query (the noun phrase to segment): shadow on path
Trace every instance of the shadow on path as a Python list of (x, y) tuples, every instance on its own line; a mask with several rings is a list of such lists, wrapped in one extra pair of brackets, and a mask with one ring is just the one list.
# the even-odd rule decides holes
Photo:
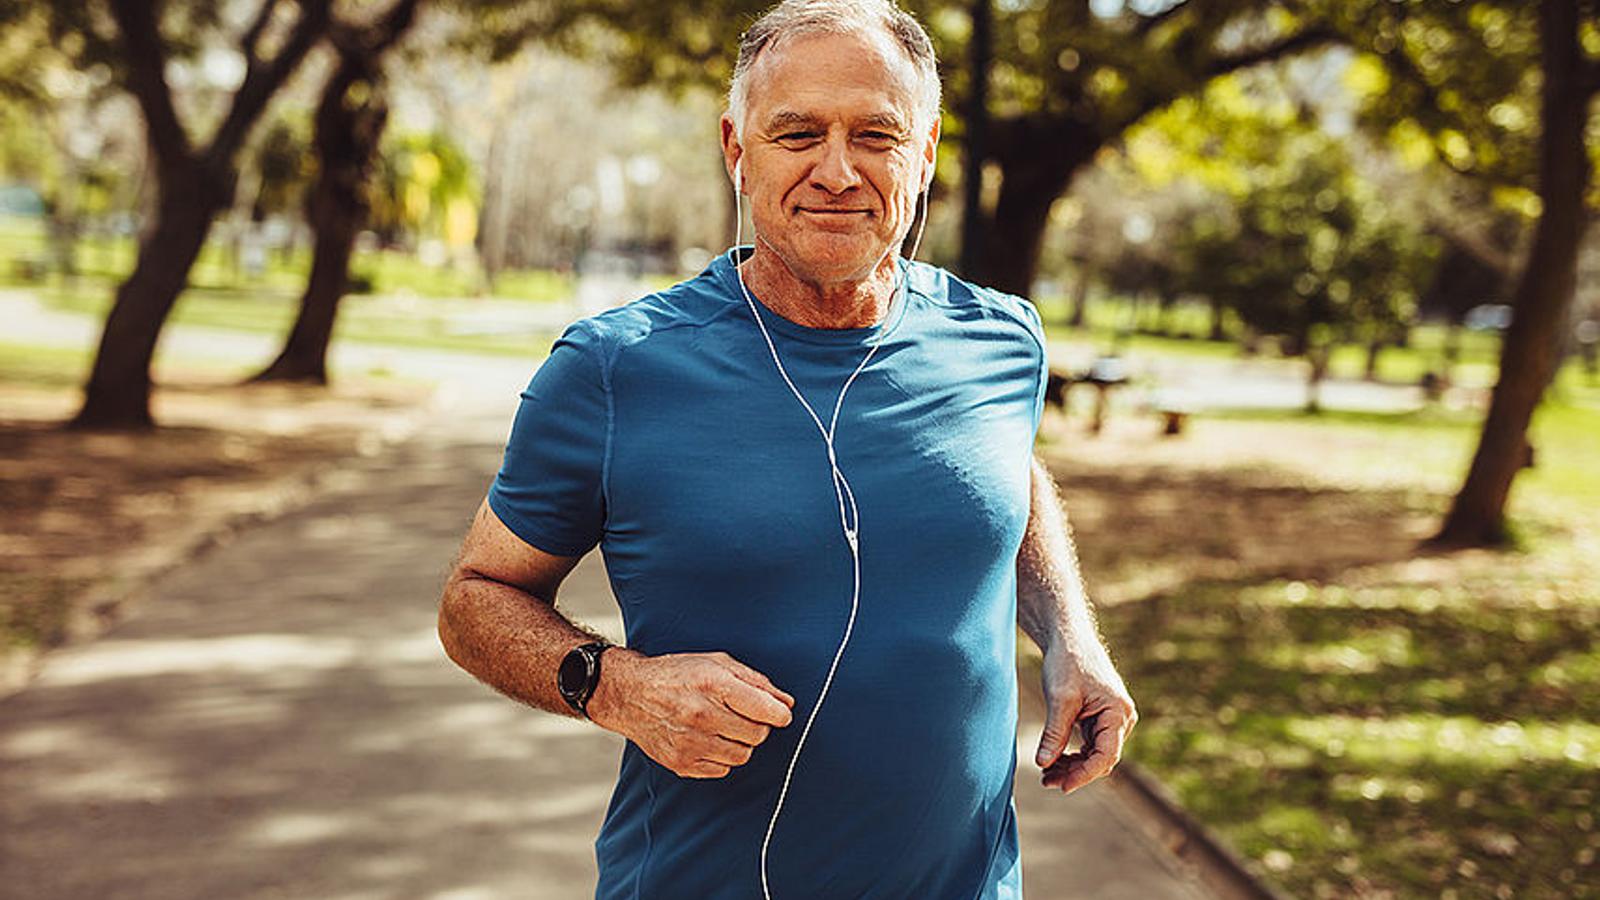
[[(256, 528), (164, 579), (122, 624), (98, 641), (55, 652), (32, 687), (0, 704), (0, 866), (7, 888), (29, 898), (573, 898), (593, 895), (593, 843), (615, 777), (622, 741), (585, 723), (530, 711), (473, 682), (444, 657), (434, 631), (437, 596), (447, 565), (495, 468), (508, 416), (484, 416), (468, 427), (435, 428), (375, 459), (358, 462), (341, 472), (331, 494), (288, 516)], [(1040, 789), (1031, 760), (1019, 761), (1019, 794), (1029, 897), (1190, 899), (1198, 896), (1098, 785), (1068, 798)], [(620, 637), (620, 623), (598, 556), (589, 557), (562, 588), (562, 608), (605, 632)], [(1031, 754), (1039, 725), (1028, 723), (1020, 747)]]

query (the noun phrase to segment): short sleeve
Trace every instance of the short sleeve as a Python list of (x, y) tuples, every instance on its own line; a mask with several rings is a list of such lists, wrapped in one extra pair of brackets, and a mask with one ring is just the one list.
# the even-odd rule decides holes
[(1042, 417), (1048, 385), (1049, 373), (1049, 366), (1046, 340), (1041, 318), (1034, 304), (1028, 300), (1019, 298), (1024, 314), (1023, 318), (1036, 346), (1038, 361), (1034, 399), (1032, 433), (1036, 438)]
[(490, 508), (509, 529), (529, 545), (559, 556), (582, 556), (600, 541), (605, 521), (604, 479), (609, 442), (610, 405), (601, 349), (595, 331), (582, 320), (567, 327), (522, 394), (500, 468), (487, 494)]

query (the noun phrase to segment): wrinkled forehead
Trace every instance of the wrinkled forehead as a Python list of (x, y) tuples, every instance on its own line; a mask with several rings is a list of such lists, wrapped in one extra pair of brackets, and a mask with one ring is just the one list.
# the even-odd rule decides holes
[(871, 117), (879, 121), (895, 120), (906, 131), (916, 123), (918, 73), (907, 55), (888, 33), (876, 29), (841, 33), (819, 32), (790, 35), (764, 48), (750, 68), (746, 110), (747, 124), (762, 128), (772, 116), (830, 118), (847, 111), (853, 119)]

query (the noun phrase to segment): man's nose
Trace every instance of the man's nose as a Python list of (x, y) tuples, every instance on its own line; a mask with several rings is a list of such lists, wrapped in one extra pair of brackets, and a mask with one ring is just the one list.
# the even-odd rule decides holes
[(847, 142), (843, 140), (830, 140), (825, 142), (822, 148), (823, 157), (811, 171), (811, 181), (813, 185), (832, 194), (839, 194), (858, 186), (862, 180), (860, 174), (851, 161)]

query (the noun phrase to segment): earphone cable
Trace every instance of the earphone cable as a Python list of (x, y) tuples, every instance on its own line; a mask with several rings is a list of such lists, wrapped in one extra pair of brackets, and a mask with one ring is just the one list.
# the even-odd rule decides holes
[[(825, 443), (842, 527), (853, 560), (853, 586), (850, 612), (841, 641), (832, 660), (819, 695), (808, 716), (788, 765), (780, 791), (762, 843), (760, 858), (763, 898), (771, 900), (767, 863), (772, 836), (787, 796), (800, 753), (831, 686), (841, 658), (851, 636), (859, 607), (861, 579), (860, 526), (859, 510), (853, 491), (838, 464), (834, 441), (843, 402), (848, 390), (876, 352), (893, 319), (895, 298), (899, 297), (903, 308), (908, 299), (909, 262), (896, 261), (896, 282), (891, 291), (888, 309), (869, 350), (841, 387), (827, 428), (788, 375), (759, 311), (743, 280), (737, 255), (742, 235), (742, 206), (737, 166), (735, 170), (736, 234), (730, 257), (741, 292), (754, 317), (780, 375), (818, 429)], [(913, 260), (919, 248), (927, 218), (927, 192), (923, 190), (922, 213), (911, 255)], [(878, 265), (898, 248), (891, 245)], [(756, 231), (755, 241), (766, 243)]]

